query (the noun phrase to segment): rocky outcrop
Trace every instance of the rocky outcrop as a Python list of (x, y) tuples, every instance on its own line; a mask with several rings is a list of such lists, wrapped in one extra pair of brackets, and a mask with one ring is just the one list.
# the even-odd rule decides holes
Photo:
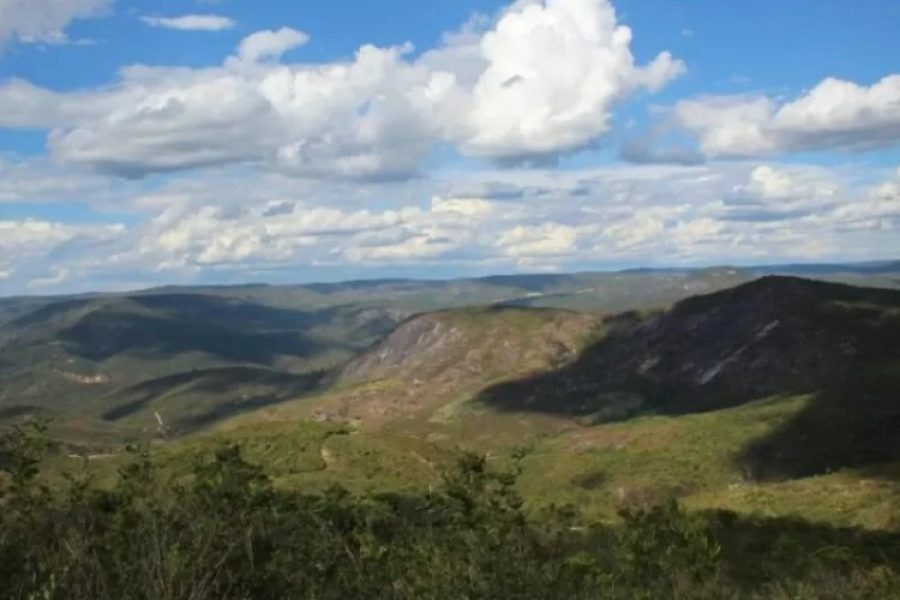
[(511, 376), (532, 370), (550, 368), (575, 359), (589, 337), (601, 324), (597, 316), (560, 310), (493, 307), (487, 308), (449, 310), (423, 314), (404, 321), (389, 335), (346, 365), (338, 377), (345, 383), (387, 378), (434, 383), (458, 379), (462, 383), (471, 380), (477, 382), (499, 376)]

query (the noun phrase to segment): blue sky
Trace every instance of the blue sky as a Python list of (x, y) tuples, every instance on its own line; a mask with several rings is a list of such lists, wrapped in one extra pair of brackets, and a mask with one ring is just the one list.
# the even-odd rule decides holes
[(240, 0), (145, 2), (134, 0), (0, 0), (0, 294), (134, 288), (164, 283), (327, 280), (398, 275), (420, 277), (674, 265), (740, 264), (897, 258), (900, 237), (900, 3), (889, 0), (841, 1), (586, 0), (249, 2)]

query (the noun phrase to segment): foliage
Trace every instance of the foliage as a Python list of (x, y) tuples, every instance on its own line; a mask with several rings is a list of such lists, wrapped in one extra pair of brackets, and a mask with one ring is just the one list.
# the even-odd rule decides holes
[(644, 588), (644, 594), (651, 598), (654, 593), (664, 593), (672, 597), (679, 595), (679, 591), (692, 589), (694, 585), (709, 580), (716, 575), (719, 564), (720, 545), (712, 538), (706, 523), (701, 518), (683, 513), (674, 500), (648, 509), (622, 511), (625, 523), (619, 534), (618, 557), (625, 580), (636, 589)]
[(846, 569), (767, 570), (761, 580), (730, 578), (716, 536), (723, 523), (685, 514), (675, 503), (623, 512), (624, 524), (615, 530), (583, 526), (576, 512), (559, 510), (534, 520), (525, 513), (515, 486), (524, 452), (519, 452), (506, 472), (491, 468), (483, 455), (464, 454), (433, 491), (417, 494), (354, 494), (338, 486), (319, 493), (280, 493), (263, 470), (247, 461), (237, 445), (223, 444), (210, 456), (197, 457), (191, 470), (175, 478), (161, 473), (153, 455), (138, 449), (110, 487), (95, 486), (90, 469), (68, 477), (64, 485), (52, 489), (39, 483), (40, 432), (18, 430), (7, 433), (1, 444), (5, 477), (0, 482), (0, 589), (7, 598), (79, 599), (334, 598), (582, 598), (733, 597), (754, 594), (764, 597), (817, 597), (833, 590), (864, 590), (875, 595), (899, 583), (890, 563), (855, 562), (852, 552), (805, 552), (783, 540), (768, 554), (796, 559), (799, 553), (824, 566), (837, 559)]

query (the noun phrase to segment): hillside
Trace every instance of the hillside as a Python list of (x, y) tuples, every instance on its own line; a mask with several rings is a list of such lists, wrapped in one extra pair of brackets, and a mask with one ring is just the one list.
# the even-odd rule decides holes
[(814, 400), (793, 419), (747, 447), (745, 459), (758, 477), (809, 475), (845, 466), (900, 460), (896, 432), (900, 430), (900, 292), (862, 288), (782, 277), (767, 277), (732, 289), (682, 301), (670, 310), (654, 316), (621, 315), (605, 323), (607, 334), (584, 352), (578, 360), (555, 371), (494, 386), (479, 396), (479, 402), (496, 409), (517, 413), (522, 411), (571, 416), (597, 423), (625, 419), (633, 415), (657, 412), (675, 414), (715, 410), (778, 394), (783, 395), (811, 394)]
[[(381, 280), (299, 285), (173, 286), (130, 293), (92, 294), (64, 297), (41, 296), (0, 299), (0, 420), (39, 414), (68, 418), (101, 418), (118, 405), (126, 408), (135, 402), (133, 386), (156, 390), (155, 399), (140, 400), (142, 427), (153, 426), (153, 404), (165, 408), (164, 418), (181, 431), (239, 412), (293, 397), (298, 390), (287, 384), (282, 391), (247, 384), (246, 371), (227, 371), (232, 367), (262, 369), (249, 380), (268, 379), (268, 372), (296, 375), (336, 367), (355, 356), (410, 315), (451, 308), (493, 305), (583, 310), (596, 314), (664, 308), (691, 295), (711, 292), (753, 280), (767, 271), (804, 272), (819, 278), (897, 286), (897, 264), (882, 263), (858, 265), (800, 265), (751, 269), (720, 268), (673, 270), (639, 270), (604, 273), (512, 275), (437, 281)], [(192, 378), (194, 371), (213, 371), (219, 383), (226, 372), (238, 375), (226, 385), (220, 383), (210, 389), (228, 390), (218, 403), (205, 385), (183, 386), (178, 376)]]
[[(748, 450), (747, 458), (759, 471), (814, 473), (826, 468), (900, 458), (889, 434), (898, 426), (897, 375), (900, 358), (900, 291), (860, 288), (780, 276), (767, 277), (727, 290), (684, 300), (666, 311), (622, 314), (607, 318), (563, 311), (503, 308), (440, 311), (413, 318), (331, 376), (331, 387), (315, 397), (274, 406), (264, 412), (266, 419), (312, 418), (388, 428), (436, 440), (462, 440), (475, 447), (491, 447), (563, 431), (580, 424), (616, 421), (647, 413), (681, 414), (726, 408), (775, 395), (814, 395), (815, 401), (783, 430)], [(799, 447), (798, 439), (827, 433), (828, 443), (807, 455), (784, 446)]]
[[(8, 321), (3, 330), (7, 364), (26, 359), (29, 351), (61, 361), (81, 379), (57, 375), (67, 385), (91, 389), (79, 399), (80, 413), (54, 429), (74, 453), (79, 435), (103, 440), (160, 438), (156, 414), (163, 418), (169, 440), (159, 449), (174, 472), (225, 439), (238, 440), (255, 459), (267, 464), (283, 489), (322, 488), (338, 481), (371, 491), (430, 485), (461, 447), (488, 453), (495, 464), (505, 464), (516, 448), (527, 448), (519, 485), (532, 509), (568, 503), (601, 520), (614, 519), (619, 505), (677, 495), (691, 506), (795, 517), (809, 514), (824, 522), (879, 528), (895, 527), (897, 443), (900, 292), (777, 276), (680, 301), (667, 308), (609, 315), (509, 305), (444, 309), (408, 317), (373, 344), (374, 332), (401, 313), (370, 307), (330, 307), (304, 311), (252, 302), (246, 298), (140, 294), (121, 298), (85, 298), (45, 305)], [(842, 498), (840, 506), (813, 510), (813, 496), (823, 490)], [(222, 329), (236, 342), (217, 345), (205, 337)], [(333, 356), (335, 369), (318, 370), (323, 348)], [(348, 331), (356, 336), (350, 345), (337, 343)], [(8, 404), (10, 417), (29, 409)], [(86, 379), (118, 372), (116, 380)], [(88, 444), (84, 452), (101, 452), (98, 444)]]
[(334, 307), (305, 310), (287, 309), (234, 298), (184, 293), (171, 293), (72, 299), (38, 305), (0, 326), (0, 415), (16, 416), (31, 412), (116, 421), (139, 413), (151, 419), (151, 431), (156, 426), (153, 412), (159, 410), (180, 429), (194, 427), (234, 411), (283, 399), (311, 386), (307, 375), (339, 364), (391, 328), (401, 314), (393, 310)]
[[(675, 494), (692, 505), (789, 516), (814, 515), (819, 520), (879, 528), (896, 526), (900, 517), (892, 507), (900, 505), (895, 465), (900, 464), (898, 388), (900, 293), (783, 277), (768, 277), (735, 288), (686, 300), (665, 311), (625, 314), (606, 318), (562, 311), (502, 307), (443, 311), (411, 318), (376, 345), (344, 365), (325, 392), (266, 408), (229, 422), (221, 434), (250, 427), (259, 433), (308, 418), (351, 425), (361, 436), (391, 434), (428, 442), (439, 448), (465, 447), (487, 452), (502, 463), (516, 447), (529, 447), (520, 484), (532, 506), (569, 503), (600, 518), (611, 519), (622, 502), (645, 502)], [(826, 489), (841, 501), (829, 507), (816, 506), (815, 495)]]
[(899, 358), (897, 341), (900, 334), (900, 292), (817, 282), (797, 278), (769, 276), (734, 288), (681, 301), (670, 310), (649, 316), (626, 312), (606, 321), (607, 334), (565, 369), (522, 382), (522, 394), (513, 385), (486, 393), (484, 400), (501, 407), (585, 414), (604, 408), (604, 394), (620, 392), (640, 394), (639, 405), (674, 413), (726, 406), (775, 393), (815, 391), (842, 382), (852, 375), (892, 366)]
[(368, 429), (383, 428), (422, 437), (460, 439), (470, 435), (491, 437), (495, 443), (503, 439), (512, 444), (520, 436), (530, 435), (527, 430), (546, 425), (523, 421), (493, 432), (487, 427), (479, 433), (464, 434), (455, 428), (476, 423), (486, 426), (494, 416), (479, 411), (472, 401), (487, 386), (513, 378), (538, 374), (575, 360), (583, 348), (599, 334), (602, 318), (595, 315), (559, 310), (496, 306), (485, 308), (455, 309), (428, 313), (408, 319), (382, 340), (346, 364), (330, 376), (330, 386), (317, 396), (276, 405), (237, 421), (241, 422), (257, 420), (286, 421), (307, 418), (323, 421), (350, 422)]

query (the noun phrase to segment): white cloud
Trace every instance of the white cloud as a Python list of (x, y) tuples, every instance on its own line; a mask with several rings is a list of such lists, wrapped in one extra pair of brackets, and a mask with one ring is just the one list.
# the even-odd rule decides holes
[(120, 79), (113, 85), (73, 92), (53, 92), (16, 79), (0, 85), (0, 126), (51, 128), (48, 144), (58, 159), (126, 176), (215, 165), (253, 163), (302, 177), (383, 179), (412, 176), (435, 146), (450, 142), (466, 154), (500, 160), (540, 158), (584, 148), (607, 131), (614, 106), (641, 88), (654, 91), (682, 72), (683, 65), (664, 52), (646, 66), (637, 66), (630, 51), (631, 30), (618, 24), (609, 0), (546, 0), (514, 3), (494, 21), (474, 20), (461, 32), (447, 36), (441, 46), (413, 60), (409, 44), (385, 49), (364, 44), (351, 60), (321, 64), (281, 64), (282, 54), (309, 41), (305, 33), (289, 28), (255, 33), (243, 39), (234, 56), (227, 58), (222, 67), (196, 69), (134, 66), (122, 69)]
[[(18, 220), (0, 220), (0, 271), (5, 275), (0, 278), (10, 290), (20, 294), (23, 287), (51, 286), (64, 283), (75, 266), (83, 262), (94, 263), (102, 253), (97, 252), (98, 244), (109, 244), (121, 239), (127, 232), (123, 225), (66, 224), (34, 219)], [(52, 277), (43, 276), (49, 271), (54, 272)]]
[(497, 244), (505, 254), (515, 257), (555, 256), (571, 254), (576, 250), (577, 232), (576, 227), (552, 223), (547, 223), (537, 226), (517, 226), (500, 234)]
[[(132, 215), (125, 225), (55, 223), (41, 220), (12, 220), (0, 223), (0, 270), (11, 273), (0, 286), (2, 293), (19, 293), (35, 279), (52, 280), (55, 267), (66, 269), (70, 278), (42, 290), (76, 289), (169, 282), (270, 280), (278, 272), (282, 280), (329, 279), (402, 273), (489, 273), (519, 270), (576, 270), (645, 265), (756, 264), (802, 260), (865, 260), (895, 256), (900, 219), (900, 175), (874, 168), (726, 163), (698, 167), (622, 166), (560, 171), (539, 169), (459, 172), (448, 178), (375, 184), (297, 180), (264, 172), (224, 169), (174, 177), (149, 189), (131, 184), (109, 190), (106, 203)], [(92, 195), (92, 181), (75, 179), (68, 193)]]
[(827, 78), (805, 94), (789, 102), (780, 103), (766, 96), (731, 96), (711, 97), (679, 102), (675, 108), (675, 117), (681, 126), (698, 137), (700, 150), (707, 156), (727, 158), (761, 156), (797, 151), (833, 149), (860, 151), (900, 144), (900, 75), (890, 75), (867, 87), (835, 78)]
[(175, 17), (141, 16), (141, 21), (150, 26), (188, 31), (219, 31), (233, 28), (236, 24), (232, 19), (223, 16), (211, 14), (188, 14), (183, 16)]
[(192, 265), (212, 265), (245, 262), (284, 262), (303, 261), (298, 254), (318, 242), (321, 236), (332, 241), (336, 238), (393, 226), (399, 223), (401, 216), (391, 211), (375, 214), (365, 210), (351, 211), (287, 202), (259, 206), (248, 209), (234, 209), (208, 205), (196, 207), (186, 199), (176, 199), (144, 228), (136, 252), (127, 249), (115, 260), (130, 260), (136, 257), (156, 256), (160, 265), (170, 268)]
[(633, 217), (618, 221), (604, 228), (601, 232), (605, 242), (612, 242), (613, 247), (620, 251), (639, 246), (648, 242), (663, 234), (666, 226), (664, 220), (653, 214), (654, 211), (642, 211)]
[(496, 207), (493, 202), (480, 198), (442, 198), (437, 196), (432, 198), (431, 207), (432, 212), (439, 213), (455, 213), (471, 217), (485, 217), (494, 213)]
[(103, 225), (89, 224), (68, 224), (35, 219), (7, 220), (0, 221), (0, 250), (11, 255), (18, 255), (22, 253), (38, 253), (51, 251), (61, 244), (82, 240), (107, 240), (116, 238), (127, 232), (125, 226), (120, 224)]
[(810, 172), (810, 169), (802, 169), (794, 173), (790, 167), (780, 167), (768, 165), (759, 165), (751, 171), (749, 184), (735, 188), (737, 192), (745, 192), (764, 199), (777, 199), (786, 200), (799, 198), (804, 199), (828, 197), (834, 195), (838, 189), (836, 184), (824, 177), (823, 173)]
[(860, 199), (842, 204), (834, 209), (834, 216), (843, 227), (851, 227), (855, 229), (892, 230), (900, 228), (900, 169), (898, 169), (897, 177), (874, 186)]
[(119, 201), (124, 190), (130, 186), (126, 182), (91, 173), (66, 165), (61, 165), (43, 157), (23, 159), (0, 155), (0, 204), (7, 202), (76, 202), (100, 205)]
[(41, 277), (31, 280), (28, 284), (29, 289), (53, 287), (57, 286), (68, 281), (73, 274), (70, 270), (62, 267), (50, 267), (50, 275), (45, 277)]
[(471, 154), (496, 158), (505, 158), (556, 153), (580, 148), (608, 130), (611, 110), (614, 104), (641, 87), (656, 91), (684, 70), (683, 64), (664, 51), (645, 67), (637, 67), (629, 48), (632, 36), (630, 28), (618, 24), (613, 6), (605, 0), (547, 0), (543, 2), (519, 2), (506, 12), (479, 42), (481, 56), (486, 65), (471, 93), (471, 108), (463, 130), (462, 149)]
[(248, 36), (241, 41), (238, 50), (238, 58), (244, 63), (255, 63), (265, 59), (278, 60), (285, 52), (303, 45), (309, 41), (309, 37), (306, 33), (287, 27), (276, 30), (261, 31)]
[(112, 4), (113, 0), (0, 0), (0, 47), (11, 40), (26, 43), (48, 43), (52, 44), (65, 43), (69, 41), (64, 29), (74, 20), (94, 17), (99, 15)]

